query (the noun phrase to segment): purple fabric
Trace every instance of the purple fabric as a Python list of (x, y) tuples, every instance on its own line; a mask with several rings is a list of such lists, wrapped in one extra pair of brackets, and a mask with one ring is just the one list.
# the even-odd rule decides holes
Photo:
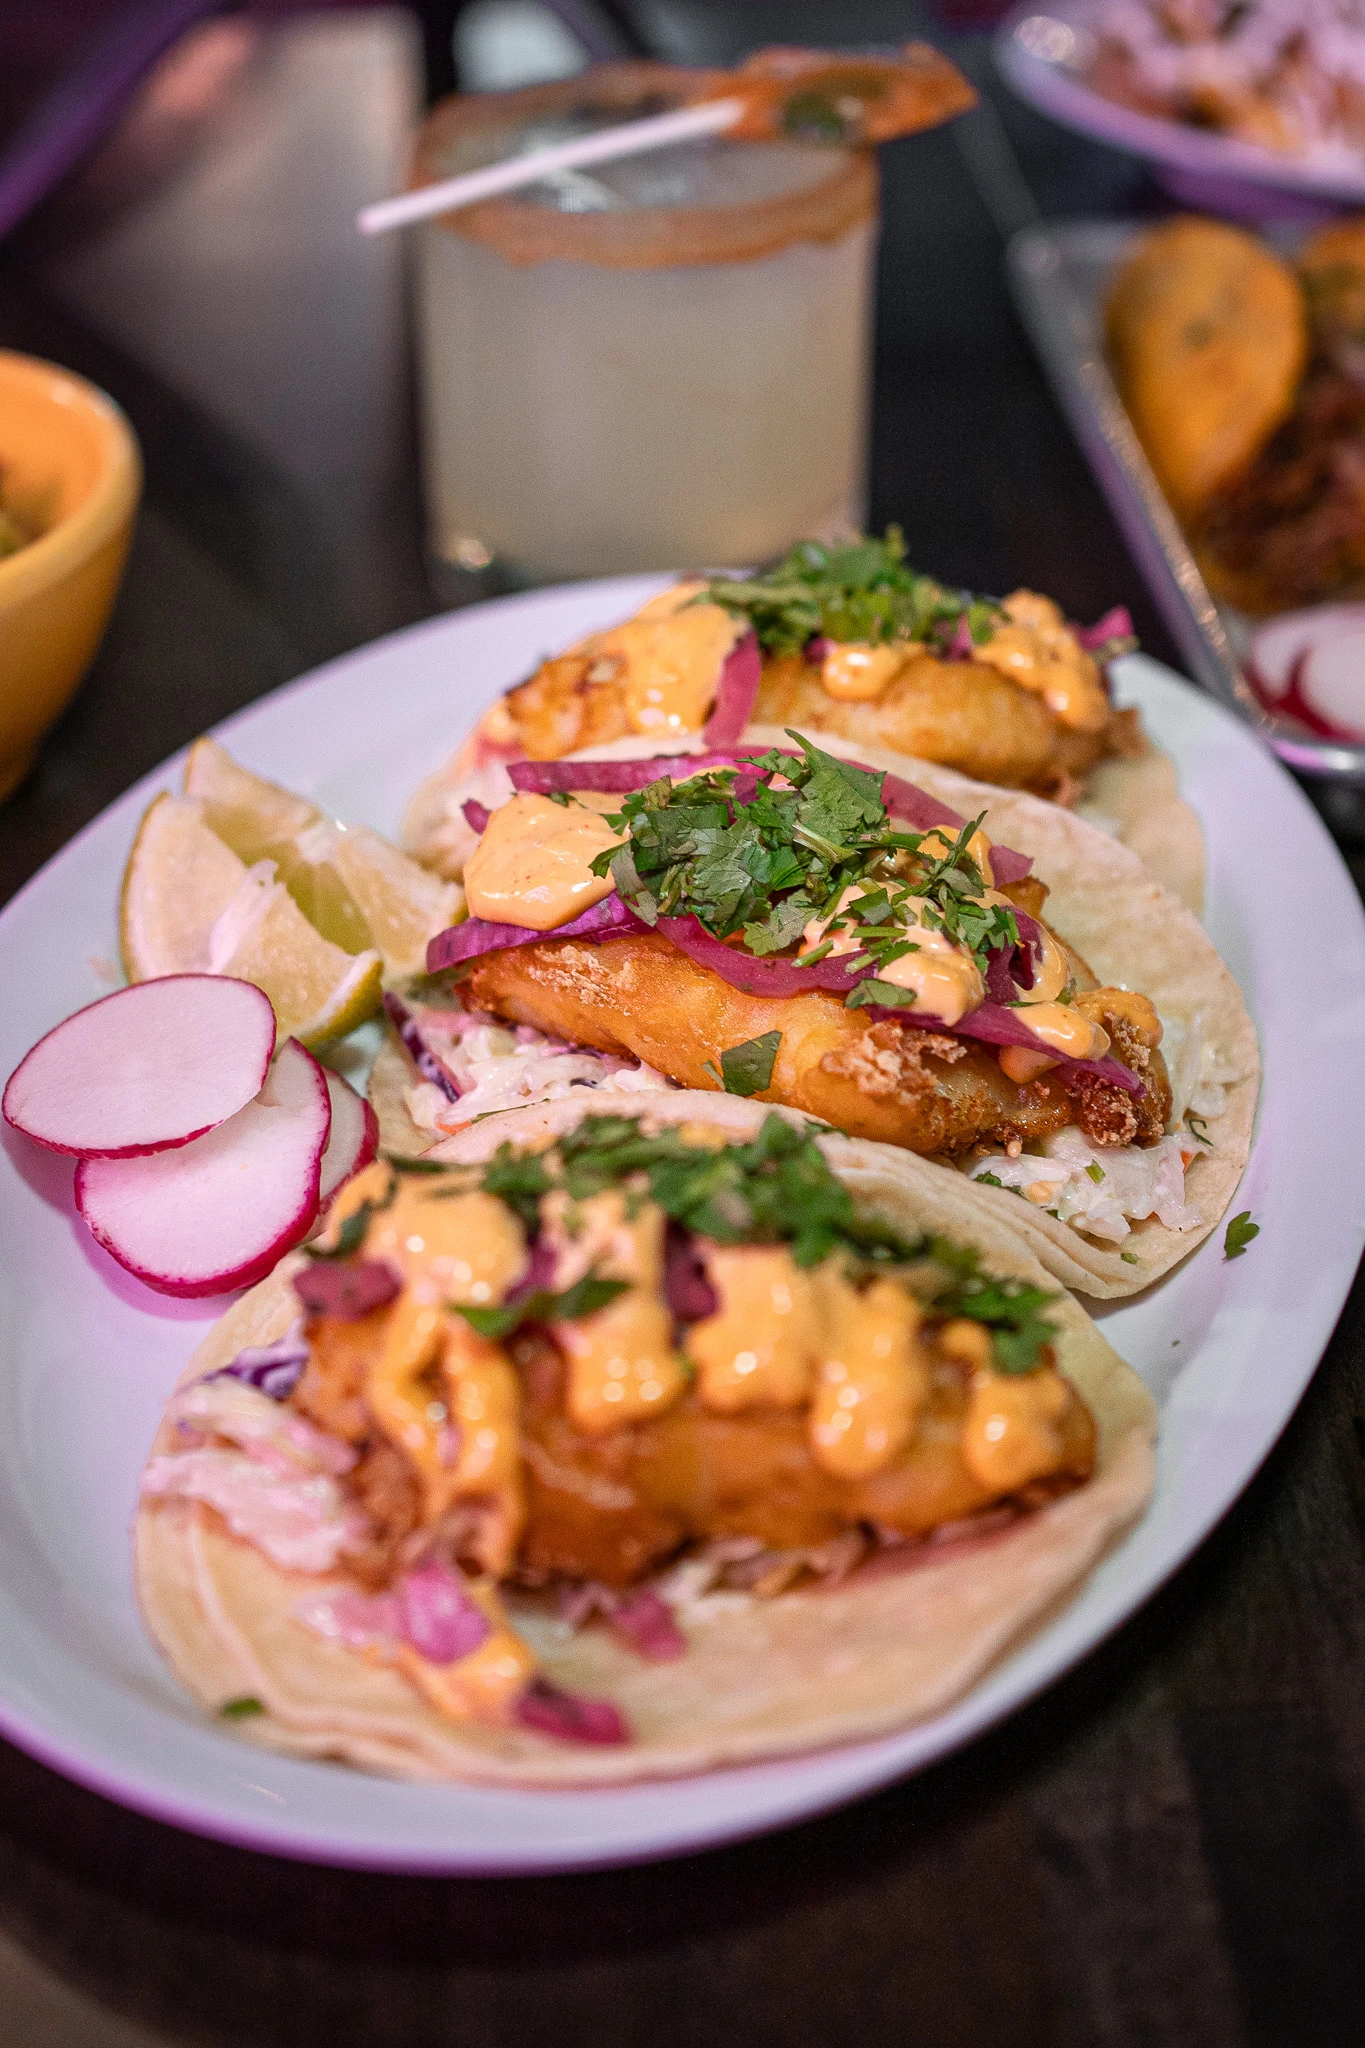
[(477, 1650), (492, 1632), (492, 1624), (480, 1606), (472, 1598), (459, 1574), (434, 1557), (406, 1574), (395, 1589), (404, 1639), (427, 1661), (440, 1665), (456, 1662)]
[(407, 1005), (391, 990), (382, 997), (385, 1013), (423, 1079), (437, 1086), (449, 1101), (457, 1101), (463, 1091), (454, 1076), (431, 1048)]
[(387, 1262), (380, 1260), (361, 1260), (336, 1264), (315, 1262), (294, 1276), (293, 1284), (297, 1297), (311, 1314), (332, 1316), (341, 1320), (356, 1320), (395, 1299), (402, 1288), (401, 1276)]
[(734, 645), (722, 665), (712, 711), (703, 728), (703, 736), (708, 746), (715, 748), (732, 745), (738, 741), (752, 717), (761, 678), (762, 660), (756, 633), (750, 630)]
[(619, 1710), (608, 1701), (590, 1699), (565, 1691), (543, 1677), (530, 1681), (517, 1703), (516, 1716), (521, 1725), (566, 1740), (602, 1745), (625, 1743), (630, 1740), (630, 1730)]

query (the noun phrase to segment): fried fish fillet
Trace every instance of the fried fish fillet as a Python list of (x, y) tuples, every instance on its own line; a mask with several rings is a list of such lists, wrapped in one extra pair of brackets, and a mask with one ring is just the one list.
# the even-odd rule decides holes
[[(923, 1332), (931, 1373), (930, 1395), (912, 1440), (892, 1461), (869, 1476), (850, 1481), (831, 1474), (813, 1457), (805, 1409), (759, 1409), (729, 1416), (708, 1411), (692, 1392), (663, 1416), (594, 1436), (577, 1428), (565, 1412), (563, 1357), (544, 1334), (523, 1332), (511, 1346), (523, 1398), (521, 1448), (526, 1480), (526, 1518), (516, 1558), (516, 1575), (534, 1583), (561, 1577), (624, 1586), (663, 1563), (687, 1542), (741, 1535), (777, 1552), (822, 1544), (867, 1521), (912, 1538), (990, 1507), (1001, 1497), (971, 1472), (961, 1451), (970, 1374), (943, 1354), (931, 1330)], [(424, 1538), (421, 1488), (366, 1406), (363, 1386), (383, 1343), (390, 1310), (384, 1308), (352, 1323), (325, 1316), (310, 1326), (311, 1358), (294, 1400), (303, 1415), (357, 1451), (350, 1480), (365, 1508), (369, 1535), (346, 1559), (350, 1572), (373, 1590), (386, 1585)], [(1090, 1478), (1097, 1438), (1091, 1412), (1065, 1381), (1067, 1400), (1060, 1417), (1061, 1455), (1055, 1471), (1028, 1489), (1020, 1504), (1033, 1505)], [(458, 1549), (462, 1531), (452, 1523), (444, 1531)]]
[(474, 962), (464, 988), (471, 1006), (601, 1051), (633, 1056), (692, 1089), (714, 1089), (723, 1051), (775, 1030), (782, 1034), (770, 1085), (759, 1098), (806, 1111), (855, 1136), (887, 1141), (925, 1155), (960, 1152), (977, 1143), (1031, 1142), (1075, 1124), (1096, 1144), (1152, 1143), (1161, 1136), (1170, 1107), (1169, 1085), (1159, 1051), (1140, 1042), (1124, 991), (1098, 989), (1078, 961), (1077, 978), (1091, 987), (1080, 1003), (1109, 1032), (1116, 1056), (1142, 1079), (1147, 1091), (1140, 1098), (1086, 1073), (1058, 1067), (1022, 1088), (1008, 1079), (991, 1047), (893, 1020), (877, 1020), (823, 990), (779, 999), (749, 995), (724, 982), (655, 933), (593, 943), (551, 941), (488, 954)]
[(799, 656), (765, 660), (754, 716), (757, 723), (827, 733), (948, 766), (976, 779), (1051, 795), (1080, 779), (1103, 757), (1143, 750), (1137, 713), (1110, 709), (1102, 722), (1085, 730), (1058, 720), (1040, 696), (980, 662), (945, 661), (925, 653), (911, 656), (876, 702), (840, 702), (823, 686), (819, 670)]

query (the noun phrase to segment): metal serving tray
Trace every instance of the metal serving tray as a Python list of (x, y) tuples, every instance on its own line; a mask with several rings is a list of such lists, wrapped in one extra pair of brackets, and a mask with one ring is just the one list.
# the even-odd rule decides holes
[(1262, 734), (1284, 761), (1301, 773), (1335, 782), (1365, 786), (1365, 745), (1326, 740), (1266, 711), (1247, 683), (1241, 663), (1256, 622), (1212, 597), (1142, 449), (1110, 375), (1103, 349), (1103, 302), (1108, 283), (1141, 228), (1140, 223), (1077, 221), (1032, 225), (1014, 234), (1007, 251), (1008, 276), (1016, 302), (1061, 404), (1193, 676)]

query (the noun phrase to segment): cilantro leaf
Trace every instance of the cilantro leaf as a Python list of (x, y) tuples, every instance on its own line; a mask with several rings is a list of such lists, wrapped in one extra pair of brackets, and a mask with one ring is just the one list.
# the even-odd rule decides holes
[(839, 641), (923, 641), (950, 636), (965, 615), (973, 640), (980, 643), (1001, 619), (1000, 607), (992, 600), (949, 589), (906, 566), (901, 530), (891, 525), (882, 539), (872, 536), (836, 544), (801, 541), (770, 572), (750, 578), (714, 578), (697, 600), (720, 604), (753, 627), (765, 652), (798, 655), (813, 637), (824, 636)]
[(218, 1717), (229, 1720), (239, 1720), (253, 1717), (266, 1711), (262, 1702), (254, 1696), (244, 1695), (228, 1699), (219, 1706)]
[(1046, 1311), (1060, 1295), (1016, 1279), (1001, 1279), (982, 1271), (977, 1250), (937, 1237), (929, 1246), (932, 1263), (946, 1269), (947, 1280), (931, 1298), (935, 1312), (977, 1320), (990, 1328), (995, 1369), (1005, 1374), (1030, 1373), (1046, 1362), (1043, 1353), (1056, 1339), (1058, 1332)]
[(845, 1006), (853, 1008), (874, 1005), (889, 1007), (912, 1007), (917, 1001), (916, 991), (870, 976), (859, 981), (845, 998)]
[(1239, 1213), (1229, 1222), (1225, 1234), (1225, 1259), (1232, 1260), (1244, 1255), (1252, 1240), (1259, 1235), (1260, 1226), (1252, 1220), (1250, 1210)]
[[(720, 1079), (725, 1092), (742, 1097), (751, 1097), (769, 1087), (782, 1036), (781, 1030), (775, 1030), (725, 1050), (721, 1053)], [(707, 1062), (712, 1074), (717, 1070)]]
[(563, 1292), (535, 1290), (500, 1306), (450, 1305), (484, 1338), (495, 1341), (504, 1338), (526, 1322), (577, 1320), (603, 1307), (628, 1289), (628, 1282), (588, 1274)]

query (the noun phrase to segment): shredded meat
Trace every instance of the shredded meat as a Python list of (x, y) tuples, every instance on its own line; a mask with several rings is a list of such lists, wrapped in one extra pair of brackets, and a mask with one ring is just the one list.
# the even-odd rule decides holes
[(1307, 376), (1293, 411), (1244, 476), (1207, 506), (1192, 535), (1201, 566), (1214, 592), (1254, 613), (1266, 613), (1365, 591), (1365, 384), (1320, 361)]

